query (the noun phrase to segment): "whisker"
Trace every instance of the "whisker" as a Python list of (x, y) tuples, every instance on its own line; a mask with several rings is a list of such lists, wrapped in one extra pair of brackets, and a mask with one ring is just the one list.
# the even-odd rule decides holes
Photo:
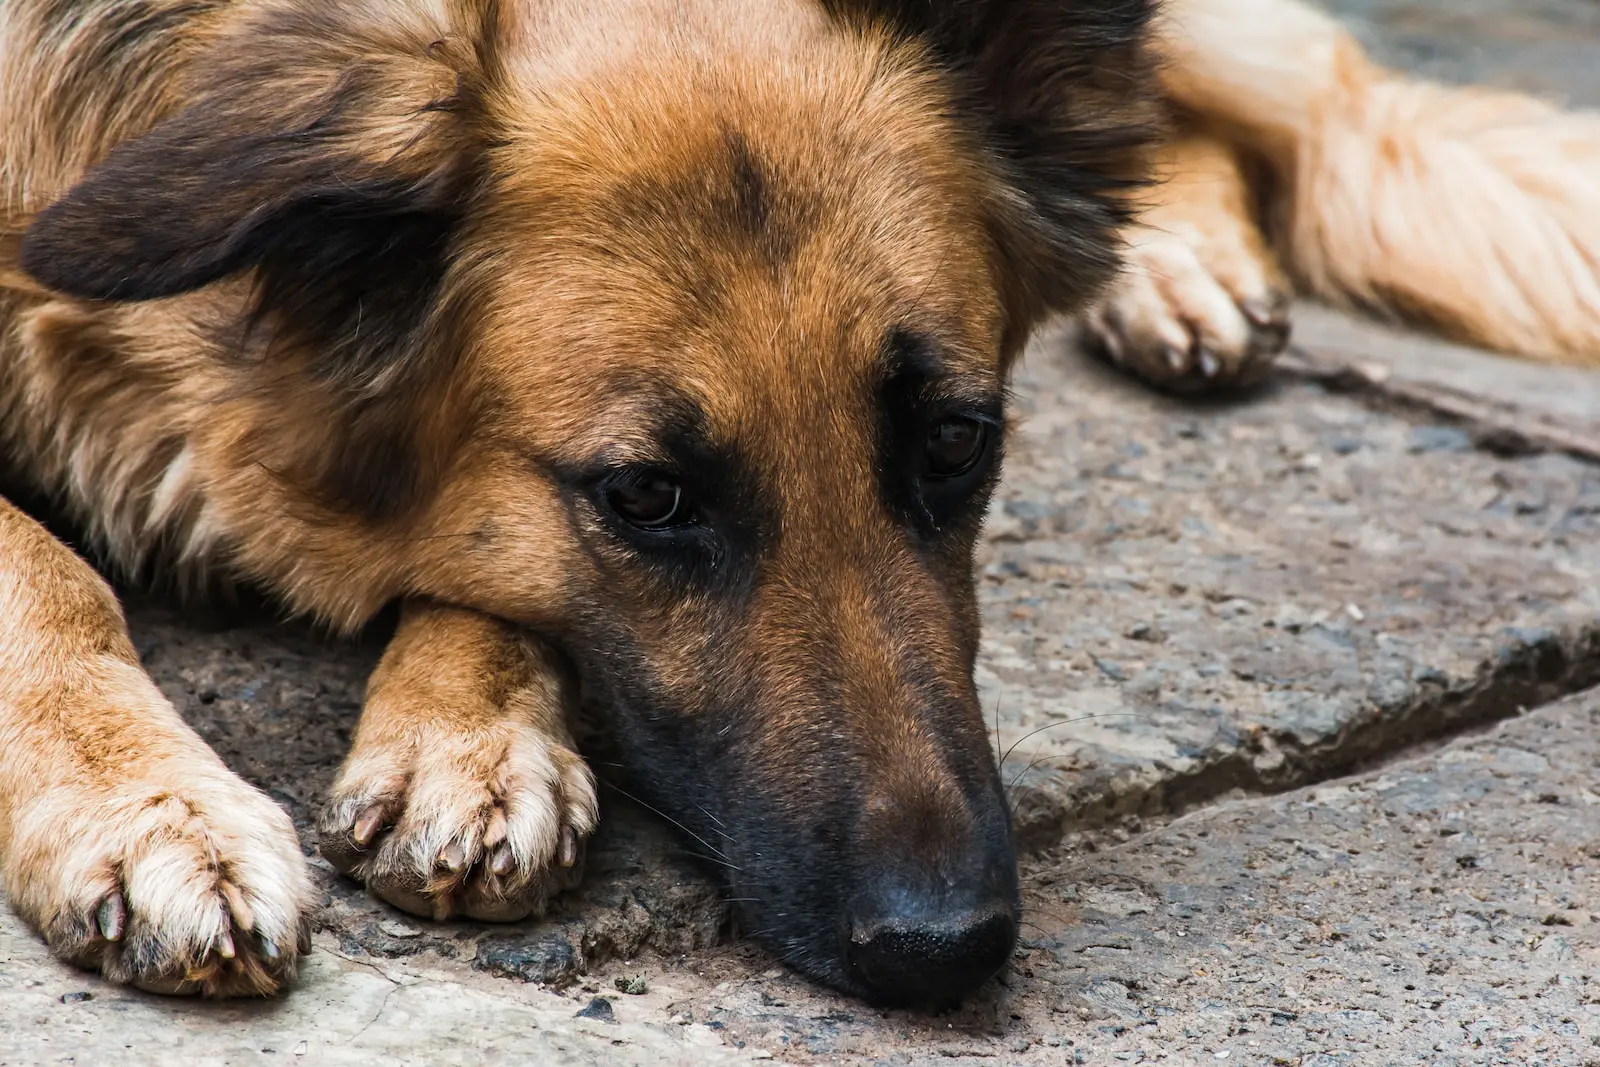
[(723, 823), (718, 819), (709, 811), (701, 805), (696, 805), (707, 817), (717, 824), (712, 830), (730, 842), (737, 844), (736, 839), (722, 829)]
[(1046, 755), (1038, 757), (1032, 761), (1019, 772), (1006, 787), (1006, 791), (1008, 794), (1015, 789), (1024, 776), (1036, 766), (1045, 761), (1056, 757), (1057, 754), (1051, 753), (1047, 753)]
[[(1071, 718), (1060, 718), (1052, 723), (1046, 723), (1038, 729), (1032, 729), (1011, 743), (1011, 746), (1000, 759), (1000, 765), (1005, 766), (1005, 761), (1011, 759), (1011, 753), (1015, 752), (1018, 745), (1035, 735), (1045, 733), (1046, 729), (1053, 729), (1057, 726), (1066, 726), (1072, 723), (1082, 723), (1093, 718), (1115, 718), (1119, 716), (1125, 718), (1139, 718), (1132, 712), (1091, 712), (1086, 715), (1077, 715)], [(1001, 728), (995, 727), (995, 731)]]
[(681, 854), (687, 856), (706, 861), (729, 869), (736, 872), (742, 873), (742, 869), (734, 865), (725, 859), (706, 855), (687, 849), (681, 849)]
[[(1020, 738), (1010, 747), (1000, 761), (1002, 767), (1008, 757), (1025, 740), (1055, 727), (1096, 718), (1123, 717), (1138, 717), (1133, 713), (1094, 713), (1087, 715), (1059, 721), (1034, 730)], [(1027, 773), (1044, 761), (1054, 758), (1055, 754), (1048, 753), (1034, 759), (1005, 786), (1005, 793), (1010, 796)], [(1016, 814), (1015, 802), (1007, 802), (1013, 820)]]
[(719, 849), (676, 819), (614, 783), (602, 780), (603, 784), (644, 807), (676, 826), (720, 858), (720, 862), (732, 869), (737, 871), (741, 869), (731, 864)]
[(1033, 730), (1019, 738), (1012, 744), (1000, 758), (999, 762), (1002, 766), (1021, 743), (1039, 734), (1058, 727), (1099, 718), (1120, 717), (1136, 718), (1137, 714), (1130, 712), (1120, 712), (1118, 713), (1092, 713), (1050, 723)]

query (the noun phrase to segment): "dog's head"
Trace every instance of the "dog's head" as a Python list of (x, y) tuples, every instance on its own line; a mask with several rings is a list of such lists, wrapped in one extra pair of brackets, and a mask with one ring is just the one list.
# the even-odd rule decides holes
[[(172, 297), (248, 271), (249, 314), (218, 331), (218, 346), (244, 352), (258, 407), (254, 444), (327, 528), (349, 531), (346, 571), (308, 557), (296, 593), (315, 608), (318, 568), (376, 598), (425, 594), (497, 613), (539, 629), (567, 652), (618, 741), (632, 784), (720, 862), (750, 929), (811, 975), (880, 1000), (942, 1000), (972, 990), (1006, 961), (1017, 935), (1018, 891), (1008, 812), (972, 679), (979, 629), (971, 558), (1004, 447), (1006, 369), (1042, 314), (1074, 308), (1114, 270), (1116, 232), (1148, 138), (1145, 0), (865, 0), (487, 5), (373, 3), (279, 5), (214, 44), (190, 74), (196, 101), (120, 147), (35, 222), (24, 249), (27, 269), (64, 292), (112, 301)], [(362, 545), (400, 528), (405, 554)]]

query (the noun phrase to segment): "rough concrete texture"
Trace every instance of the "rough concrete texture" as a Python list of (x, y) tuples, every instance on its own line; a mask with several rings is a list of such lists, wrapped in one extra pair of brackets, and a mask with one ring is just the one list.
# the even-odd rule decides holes
[(435, 967), (356, 962), (340, 956), (331, 939), (321, 939), (292, 996), (275, 1003), (219, 1004), (166, 1000), (106, 985), (50, 964), (41, 946), (8, 912), (0, 915), (0, 1067), (43, 1064), (237, 1064), (332, 1065), (385, 1063), (427, 1065), (602, 1065), (620, 1067), (731, 1064), (772, 1057), (761, 1050), (733, 1048), (715, 1029), (683, 1026), (624, 1006), (595, 1009), (552, 992), (450, 974)]
[[(292, 812), (327, 897), (307, 978), (285, 1003), (245, 1007), (178, 1005), (116, 990), (60, 966), (0, 907), (0, 1064), (185, 1056), (198, 1062), (709, 1062), (771, 1054), (909, 1062), (937, 1053), (1023, 1063), (1229, 1060), (1246, 1063), (1600, 1062), (1592, 986), (1596, 856), (1595, 701), (1562, 703), (1411, 764), (1330, 782), (1399, 751), (1519, 714), (1600, 680), (1600, 467), (1559, 451), (1506, 450), (1469, 427), (1285, 374), (1256, 396), (1200, 405), (1157, 398), (1077, 355), (1059, 334), (1035, 345), (1019, 381), (1019, 429), (980, 565), (987, 634), (980, 672), (1028, 848), (1030, 945), (1003, 985), (956, 1017), (883, 1016), (815, 992), (733, 934), (716, 886), (659, 825), (607, 790), (604, 828), (589, 853), (587, 882), (543, 922), (508, 927), (421, 923), (370, 901), (316, 860), (310, 824), (350, 735), (384, 629), (342, 645), (253, 609), (204, 618), (143, 597), (129, 611), (137, 643), (157, 681), (228, 761)], [(1600, 8), (1589, 0), (1347, 0), (1336, 5), (1394, 60), (1446, 77), (1481, 78), (1600, 104)], [(1305, 309), (1298, 338), (1309, 351), (1387, 364), (1399, 378), (1480, 393), (1506, 412), (1592, 432), (1600, 423), (1600, 376), (1516, 364)], [(574, 1016), (602, 994), (615, 1022)], [(644, 975), (644, 994), (618, 994), (613, 980)]]
[(1227, 1062), (1248, 1065), (1538, 1064), (1553, 1067), (1600, 1064), (1600, 694), (1592, 692), (1371, 773), (1279, 796), (1226, 801), (1113, 847), (1052, 852), (1027, 863), (1024, 897), (1030, 925), (1013, 967), (994, 994), (955, 1014), (936, 1017), (879, 1013), (816, 992), (799, 979), (760, 971), (762, 960), (730, 954), (663, 971), (659, 1014), (696, 1022), (798, 1062), (1079, 1064)]
[(1034, 842), (1118, 816), (1174, 810), (1234, 788), (1276, 789), (1321, 777), (1462, 722), (1485, 721), (1599, 677), (1590, 625), (1600, 613), (1600, 471), (1566, 455), (1498, 457), (1474, 450), (1465, 429), (1401, 419), (1310, 384), (1288, 384), (1240, 403), (1199, 408), (1150, 395), (1045, 343), (1024, 367), (1023, 419), (1012, 442), (1010, 475), (993, 521), (984, 574), (989, 623), (981, 672), (1006, 747), (1031, 731), (1062, 722), (1018, 743), (1012, 761), (1022, 833)]

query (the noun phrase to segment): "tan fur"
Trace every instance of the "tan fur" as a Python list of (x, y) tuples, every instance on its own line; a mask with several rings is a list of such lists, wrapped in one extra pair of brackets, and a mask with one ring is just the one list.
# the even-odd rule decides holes
[[(1096, 318), (1090, 329), (1144, 376), (1166, 386), (1252, 379), (1288, 335), (1242, 331), (1238, 303), (1264, 295), (1258, 279), (1274, 277), (1279, 259), (1305, 295), (1414, 322), (1464, 342), (1552, 363), (1600, 367), (1600, 117), (1518, 94), (1428, 83), (1382, 69), (1331, 18), (1295, 0), (1167, 0), (1161, 22), (1164, 87), (1187, 116), (1190, 151), (1206, 158), (1176, 171), (1212, 175), (1210, 185), (1185, 180), (1163, 186), (1144, 227), (1131, 235), (1134, 268), (1107, 302), (1135, 332), (1132, 338)], [(1240, 154), (1259, 165), (1256, 173), (1205, 161)], [(1214, 356), (1214, 374), (1195, 373), (1203, 346)], [(1271, 232), (1272, 254), (1257, 232)]]
[(236, 778), (181, 719), (140, 667), (113, 595), (103, 581), (34, 522), (0, 500), (0, 633), (0, 750), (6, 754), (0, 781), (0, 841), (6, 897), (19, 914), (41, 930), (59, 954), (119, 980), (166, 992), (266, 993), (293, 975), (296, 957), (307, 938), (311, 888), (292, 825), (273, 801)]
[[(1099, 297), (1090, 324), (1133, 371), (1168, 386), (1259, 376), (1285, 339), (1285, 287), (1254, 214), (1274, 194), (1286, 264), (1311, 289), (1419, 315), (1529, 354), (1592, 360), (1596, 351), (1591, 121), (1540, 104), (1407, 85), (1372, 68), (1329, 22), (1283, 0), (1176, 0), (1164, 25), (1165, 87), (1185, 113), (1159, 167), (1167, 181), (1127, 241), (1132, 269), (1108, 289), (1129, 183), (1149, 166), (1154, 85), (1118, 4), (1094, 27), (1035, 5), (1034, 21), (1063, 34), (1001, 38), (964, 60), (959, 85), (936, 50), (977, 47), (959, 23), (892, 32), (874, 0), (160, 0), (91, 6), (12, 0), (0, 7), (0, 468), (58, 502), (108, 568), (195, 589), (213, 581), (249, 581), (340, 631), (362, 626), (387, 603), (404, 603), (401, 621), (322, 821), (322, 848), (391, 904), (427, 915), (515, 919), (570, 882), (596, 817), (593, 775), (575, 754), (564, 716), (579, 699), (570, 656), (589, 663), (581, 680), (649, 733), (661, 720), (706, 737), (802, 836), (751, 852), (775, 864), (796, 841), (834, 846), (842, 805), (862, 853), (936, 875), (1010, 848), (971, 671), (978, 646), (971, 551), (988, 480), (944, 513), (887, 482), (928, 443), (917, 419), (982, 407), (998, 429), (1005, 374), (1035, 323)], [(294, 973), (311, 907), (309, 882), (289, 820), (271, 802), (222, 767), (140, 670), (113, 595), (89, 567), (12, 506), (0, 500), (0, 871), (9, 901), (65, 956), (118, 980), (217, 995), (273, 992)], [(597, 478), (631, 465), (714, 470), (715, 548), (678, 564), (639, 548), (604, 515)], [(1407, 185), (1396, 159), (1467, 170), (1461, 193), (1438, 177)], [(844, 984), (812, 948), (785, 946), (786, 958)], [(1475, 243), (1450, 228), (1450, 211), (1467, 211), (1488, 227)], [(885, 424), (910, 418), (910, 460)], [(700, 786), (695, 768), (667, 767), (662, 780)]]

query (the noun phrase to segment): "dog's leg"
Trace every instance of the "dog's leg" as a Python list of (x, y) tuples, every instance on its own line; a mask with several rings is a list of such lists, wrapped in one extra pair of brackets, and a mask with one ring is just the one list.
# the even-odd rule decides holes
[(1469, 88), (1453, 88), (1409, 79), (1371, 63), (1355, 40), (1327, 16), (1294, 0), (1168, 0), (1161, 23), (1165, 91), (1179, 105), (1227, 128), (1276, 169), (1281, 200), (1272, 210), (1286, 262), (1305, 292), (1421, 322), (1458, 339), (1539, 359), (1600, 366), (1600, 114), (1565, 111), (1523, 95)]
[(597, 810), (593, 775), (573, 747), (565, 717), (571, 702), (570, 681), (552, 654), (530, 635), (476, 612), (414, 601), (405, 606), (400, 627), (373, 676), (357, 733), (320, 824), (322, 852), (337, 868), (360, 879), (379, 897), (404, 910), (440, 919), (457, 913), (484, 920), (513, 921), (542, 911), (550, 895), (576, 882), (582, 842), (595, 826)]
[(1260, 377), (1288, 340), (1288, 289), (1254, 219), (1251, 193), (1235, 154), (1224, 141), (1191, 126), (1165, 146), (1157, 164), (1160, 183), (1149, 192), (1149, 206), (1129, 233), (1125, 270), (1083, 320), (1090, 335), (1114, 361), (1162, 388), (1185, 390), (1248, 383)]
[(285, 813), (267, 797), (234, 775), (185, 723), (142, 669), (113, 593), (91, 569), (37, 524), (0, 498), (0, 861), (7, 898), (16, 912), (42, 932), (58, 956), (119, 981), (158, 991), (231, 995), (271, 993), (293, 976), (298, 956), (307, 951), (312, 888), (294, 829)]

